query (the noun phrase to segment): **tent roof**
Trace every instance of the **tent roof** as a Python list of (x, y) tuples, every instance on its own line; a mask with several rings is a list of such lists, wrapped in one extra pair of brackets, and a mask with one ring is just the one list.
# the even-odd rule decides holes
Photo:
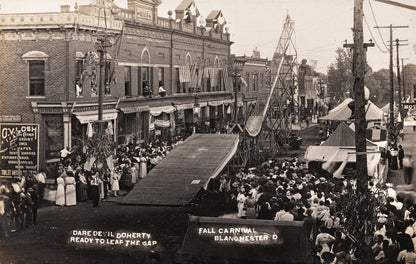
[[(329, 111), (328, 115), (327, 115), (323, 117), (319, 118), (320, 120), (333, 121), (344, 121), (348, 120), (351, 116), (352, 113), (350, 108), (348, 106), (349, 103), (353, 101), (351, 98), (347, 98), (339, 105), (333, 109)], [(382, 119), (384, 114), (382, 110), (369, 100), (365, 107), (366, 115), (366, 119), (367, 121), (376, 120), (380, 120)]]
[[(338, 125), (337, 129), (333, 132), (325, 142), (320, 145), (322, 146), (355, 146), (355, 132), (344, 122), (343, 122)], [(375, 144), (368, 140), (367, 141), (367, 145), (374, 146), (375, 146)]]

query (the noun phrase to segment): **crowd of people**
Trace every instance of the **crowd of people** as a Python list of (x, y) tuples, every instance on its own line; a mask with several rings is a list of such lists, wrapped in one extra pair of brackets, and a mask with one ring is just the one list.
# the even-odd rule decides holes
[(376, 179), (370, 179), (368, 187), (370, 192), (377, 196), (381, 206), (377, 208), (377, 224), (367, 245), (358, 247), (354, 239), (344, 225), (347, 220), (353, 212), (346, 212), (344, 206), (356, 191), (356, 181), (351, 173), (337, 179), (321, 168), (320, 164), (313, 162), (306, 163), (295, 158), (290, 160), (270, 160), (258, 166), (230, 175), (224, 174), (217, 180), (211, 180), (205, 193), (200, 197), (200, 215), (234, 218), (261, 219), (279, 221), (304, 221), (307, 231), (307, 235), (314, 253), (314, 263), (415, 263), (416, 227), (416, 207), (412, 201), (403, 201), (388, 184), (378, 182)]
[(20, 177), (16, 177), (11, 181), (3, 181), (0, 185), (0, 240), (6, 238), (13, 232), (18, 232), (37, 224), (37, 211), (43, 201), (43, 191), (45, 187), (45, 182), (46, 176), (45, 172), (41, 170), (37, 174), (33, 175), (28, 173)]
[(183, 142), (183, 137), (177, 136), (170, 141), (156, 140), (146, 143), (136, 144), (132, 143), (121, 146), (117, 149), (114, 155), (109, 157), (105, 162), (96, 161), (94, 157), (87, 154), (81, 151), (67, 151), (55, 170), (50, 172), (56, 180), (57, 189), (56, 187), (55, 204), (61, 206), (74, 206), (79, 202), (83, 202), (92, 199), (94, 207), (98, 207), (101, 200), (106, 198), (110, 195), (117, 197), (121, 188), (129, 190), (141, 179), (146, 177), (148, 172), (162, 160), (169, 152), (173, 148), (177, 145)]

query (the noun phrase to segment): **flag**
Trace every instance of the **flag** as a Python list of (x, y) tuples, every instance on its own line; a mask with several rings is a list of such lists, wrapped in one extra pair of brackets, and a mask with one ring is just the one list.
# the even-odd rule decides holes
[(180, 66), (179, 71), (179, 77), (180, 83), (185, 83), (190, 82), (191, 78), (190, 68), (189, 65), (184, 65), (186, 66)]
[(202, 86), (202, 81), (204, 74), (205, 68), (202, 69), (202, 67), (199, 71), (197, 83), (197, 88), (201, 88)]
[(197, 69), (196, 64), (193, 64), (191, 67), (191, 73), (190, 84), (190, 88), (197, 88), (198, 79), (198, 75), (196, 69)]
[(248, 85), (246, 81), (243, 77), (240, 77), (243, 87), (244, 88), (248, 87)]
[(216, 68), (209, 68), (209, 75), (211, 86), (212, 89), (214, 87), (217, 86), (218, 74), (218, 69)]
[(230, 90), (228, 86), (228, 71), (225, 67), (221, 72), (222, 73), (222, 77), (224, 85), (224, 90)]

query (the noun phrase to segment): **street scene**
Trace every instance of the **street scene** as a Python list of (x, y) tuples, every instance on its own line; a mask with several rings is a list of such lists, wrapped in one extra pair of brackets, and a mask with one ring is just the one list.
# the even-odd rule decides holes
[(282, 263), (416, 263), (416, 63), (416, 4), (410, 0), (320, 0), (315, 1), (255, 0), (43, 0), (35, 3), (27, 0), (0, 1), (0, 264), (73, 263), (155, 263), (172, 264), (211, 263), (215, 264)]

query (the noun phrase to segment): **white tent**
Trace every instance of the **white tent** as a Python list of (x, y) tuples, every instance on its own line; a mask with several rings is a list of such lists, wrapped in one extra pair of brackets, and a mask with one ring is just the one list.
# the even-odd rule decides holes
[[(326, 121), (345, 121), (349, 120), (352, 114), (352, 112), (348, 105), (350, 103), (354, 100), (350, 98), (347, 98), (340, 104), (333, 109), (329, 111), (328, 115), (327, 115), (323, 117), (319, 118), (319, 120)], [(384, 115), (383, 111), (372, 102), (369, 99), (366, 105), (365, 104), (366, 120), (369, 121), (380, 121), (383, 119), (383, 115)]]
[[(309, 146), (305, 153), (305, 159), (309, 161), (315, 161), (324, 162), (323, 168), (335, 174), (340, 174), (347, 163), (356, 163), (355, 140), (355, 133), (346, 123), (341, 123), (329, 138), (319, 146)], [(381, 153), (378, 145), (368, 140), (367, 141), (367, 167), (368, 175), (378, 177), (382, 168), (378, 166), (381, 159)], [(338, 166), (337, 163), (343, 163)]]

